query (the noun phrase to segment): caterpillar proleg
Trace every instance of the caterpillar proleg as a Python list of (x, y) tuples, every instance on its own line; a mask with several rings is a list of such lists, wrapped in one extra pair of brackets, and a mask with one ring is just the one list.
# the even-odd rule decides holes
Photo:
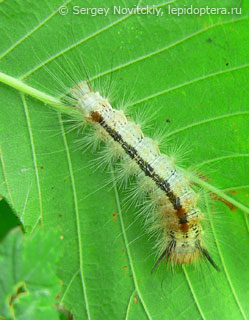
[(145, 135), (137, 124), (126, 116), (122, 110), (113, 109), (108, 100), (102, 97), (99, 92), (94, 92), (88, 82), (82, 81), (72, 89), (72, 95), (77, 101), (77, 108), (82, 114), (82, 118), (83, 122), (90, 124), (93, 128), (100, 140), (104, 141), (112, 151), (113, 158), (122, 162), (127, 167), (126, 174), (135, 175), (137, 184), (139, 188), (146, 186), (144, 192), (155, 205), (154, 212), (149, 212), (153, 216), (150, 220), (155, 221), (161, 237), (159, 248), (160, 255), (152, 270), (153, 271), (164, 258), (174, 264), (190, 264), (200, 257), (206, 258), (216, 270), (220, 270), (204, 247), (202, 239), (203, 231), (201, 224), (203, 217), (203, 213), (198, 207), (198, 196), (190, 186), (190, 183), (183, 173), (178, 170), (170, 157), (160, 152), (158, 145), (155, 141)]

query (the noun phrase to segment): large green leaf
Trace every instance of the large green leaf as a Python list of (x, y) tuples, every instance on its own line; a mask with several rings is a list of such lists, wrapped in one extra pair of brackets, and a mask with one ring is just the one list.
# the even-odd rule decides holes
[[(108, 84), (111, 77), (115, 86), (114, 93), (117, 99), (128, 98), (131, 111), (135, 113), (146, 109), (155, 114), (150, 131), (156, 127), (167, 130), (173, 146), (183, 143), (189, 151), (188, 159), (183, 161), (184, 167), (193, 167), (209, 178), (201, 184), (220, 195), (224, 190), (227, 203), (220, 200), (210, 204), (207, 194), (204, 201), (207, 223), (208, 245), (213, 257), (222, 270), (218, 273), (202, 263), (197, 271), (192, 265), (178, 270), (174, 273), (162, 266), (151, 276), (150, 271), (155, 261), (154, 242), (144, 231), (142, 218), (136, 219), (136, 208), (124, 208), (121, 200), (126, 197), (124, 190), (111, 189), (104, 183), (111, 175), (106, 171), (94, 171), (90, 165), (96, 154), (83, 153), (75, 142), (79, 137), (75, 131), (70, 131), (70, 126), (62, 121), (62, 116), (35, 99), (24, 95), (5, 85), (1, 85), (1, 125), (0, 129), (1, 163), (0, 193), (5, 196), (21, 219), (27, 232), (31, 233), (40, 224), (47, 226), (59, 226), (65, 242), (65, 254), (58, 273), (64, 284), (64, 293), (61, 300), (77, 319), (235, 319), (246, 319), (249, 315), (248, 297), (249, 281), (248, 218), (245, 212), (230, 205), (237, 203), (242, 210), (248, 201), (248, 115), (248, 4), (244, 0), (241, 15), (174, 15), (168, 13), (169, 6), (183, 8), (190, 5), (184, 1), (174, 1), (157, 4), (164, 12), (163, 16), (147, 15), (115, 15), (110, 13), (106, 16), (72, 15), (72, 6), (77, 5), (87, 7), (112, 7), (118, 4), (111, 0), (84, 2), (51, 0), (41, 2), (27, 1), (5, 1), (0, 4), (1, 46), (0, 70), (38, 89), (56, 96), (68, 90), (60, 88), (60, 80), (68, 87), (72, 87), (72, 80), (63, 72), (64, 68), (78, 81), (85, 77), (81, 59), (89, 70), (90, 76)], [(209, 7), (238, 7), (241, 2), (236, 0), (208, 2)], [(66, 15), (59, 15), (58, 8), (65, 4), (70, 12)], [(201, 7), (204, 1), (192, 1), (192, 7)], [(121, 6), (132, 7), (136, 2), (128, 1)]]

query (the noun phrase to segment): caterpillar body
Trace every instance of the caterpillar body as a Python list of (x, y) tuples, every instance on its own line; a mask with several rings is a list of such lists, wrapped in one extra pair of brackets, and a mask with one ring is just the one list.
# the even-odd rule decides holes
[(111, 160), (119, 160), (128, 175), (132, 175), (136, 177), (136, 188), (138, 188), (145, 198), (147, 196), (153, 204), (153, 210), (150, 210), (150, 215), (149, 220), (154, 222), (151, 229), (160, 233), (160, 239), (157, 245), (158, 249), (158, 258), (152, 270), (153, 272), (164, 258), (172, 264), (189, 264), (202, 257), (209, 261), (216, 270), (220, 270), (203, 244), (203, 230), (201, 224), (203, 217), (203, 213), (198, 207), (198, 194), (192, 189), (188, 180), (184, 175), (175, 165), (171, 158), (165, 154), (161, 153), (157, 142), (142, 133), (141, 128), (121, 110), (113, 109), (108, 100), (102, 97), (99, 92), (94, 92), (88, 81), (82, 81), (71, 90), (71, 94), (77, 102), (76, 108), (81, 112), (84, 123), (90, 124), (93, 128), (95, 134), (99, 140), (104, 141), (111, 155)]

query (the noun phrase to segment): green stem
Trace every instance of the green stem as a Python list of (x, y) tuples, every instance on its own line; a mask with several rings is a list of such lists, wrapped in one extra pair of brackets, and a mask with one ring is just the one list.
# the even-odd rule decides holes
[(31, 96), (45, 103), (46, 104), (48, 104), (54, 108), (58, 111), (63, 112), (69, 114), (75, 113), (74, 109), (63, 104), (63, 102), (59, 99), (49, 95), (34, 88), (26, 84), (22, 81), (15, 78), (4, 73), (0, 72), (0, 82), (10, 86), (15, 89)]
[(188, 173), (192, 182), (194, 182), (208, 190), (216, 194), (227, 201), (232, 204), (236, 207), (240, 209), (248, 214), (249, 214), (249, 208), (244, 205), (236, 200), (229, 196), (225, 193), (216, 187), (208, 183), (194, 175), (193, 175), (190, 173)]

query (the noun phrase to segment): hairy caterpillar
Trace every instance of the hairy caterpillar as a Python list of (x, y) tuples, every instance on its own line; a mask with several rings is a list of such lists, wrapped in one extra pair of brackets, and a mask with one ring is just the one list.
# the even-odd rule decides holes
[(152, 272), (156, 268), (163, 258), (175, 264), (187, 264), (191, 263), (200, 257), (205, 257), (216, 270), (220, 270), (214, 262), (208, 252), (203, 246), (202, 238), (203, 230), (200, 223), (203, 218), (203, 214), (197, 206), (198, 195), (190, 187), (189, 182), (179, 170), (177, 170), (172, 160), (167, 155), (160, 153), (157, 143), (150, 138), (144, 135), (139, 126), (134, 122), (126, 117), (123, 111), (113, 109), (107, 99), (104, 99), (98, 92), (94, 92), (88, 82), (84, 81), (73, 87), (72, 94), (77, 101), (77, 107), (82, 114), (83, 121), (92, 125), (97, 138), (105, 142), (112, 159), (119, 159), (122, 163), (126, 174), (136, 176), (137, 186), (142, 194), (147, 194), (150, 199), (154, 204), (154, 210), (148, 214), (153, 216), (149, 218), (155, 223), (161, 234), (161, 239), (158, 245), (160, 254), (159, 258), (154, 266)]

